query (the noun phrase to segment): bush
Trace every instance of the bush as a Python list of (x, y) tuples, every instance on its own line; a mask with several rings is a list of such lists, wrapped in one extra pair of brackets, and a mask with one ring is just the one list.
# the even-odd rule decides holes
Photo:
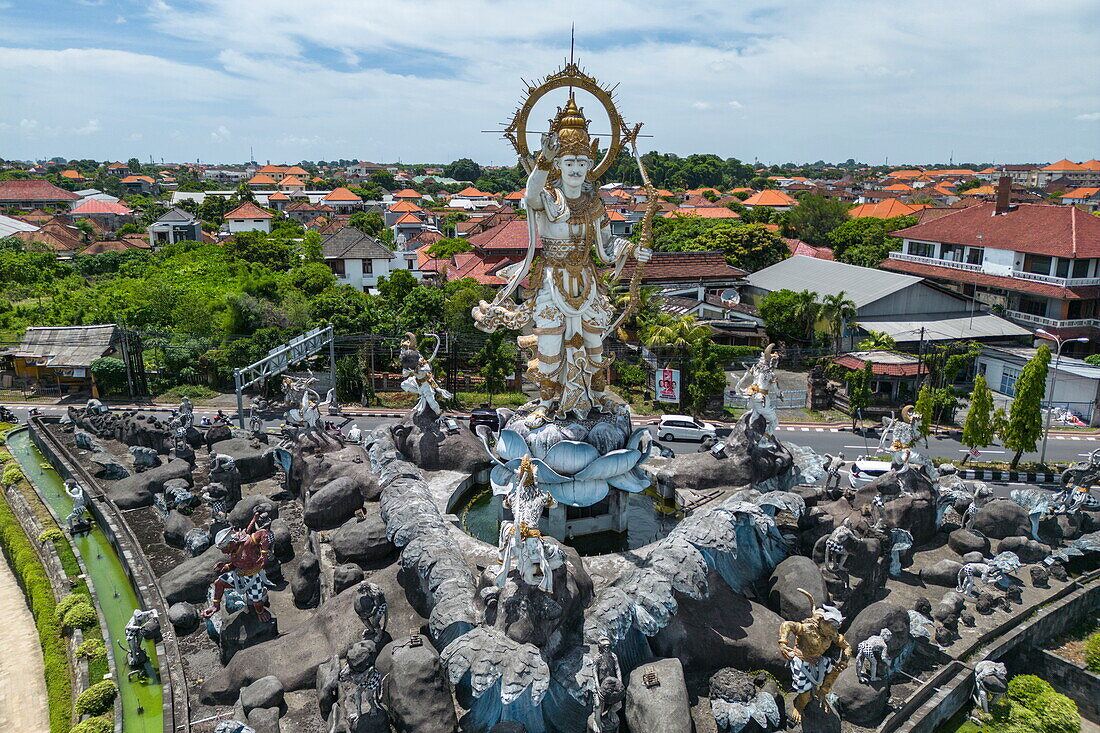
[(1007, 733), (1080, 733), (1080, 719), (1076, 703), (1066, 696), (1056, 692), (1048, 682), (1033, 675), (1017, 675), (1009, 681), (1006, 698), (999, 702), (991, 711), (998, 730)]
[(51, 527), (40, 533), (38, 537), (38, 542), (42, 544), (49, 542), (56, 542), (64, 539), (64, 534), (58, 527)]
[(56, 604), (55, 616), (59, 623), (68, 611), (75, 606), (81, 604), (88, 604), (90, 601), (90, 596), (86, 594), (73, 592), (63, 598), (60, 602)]
[(49, 579), (30, 539), (25, 533), (0, 492), (0, 545), (22, 587), (35, 622), (43, 654), (51, 733), (64, 733), (69, 730), (72, 716), (72, 698), (71, 675), (68, 657), (59, 622), (55, 614), (56, 602)]
[(104, 680), (91, 686), (77, 697), (75, 705), (76, 712), (81, 715), (101, 715), (111, 710), (117, 691), (115, 683), (109, 680)]
[(210, 399), (218, 395), (216, 391), (203, 385), (196, 385), (186, 384), (173, 387), (162, 394), (161, 398), (169, 398), (179, 400), (185, 397), (192, 400), (201, 400)]
[(14, 462), (5, 466), (3, 472), (1, 482), (6, 486), (13, 486), (24, 479), (24, 475), (18, 465)]
[(91, 661), (106, 659), (106, 646), (104, 640), (97, 638), (89, 638), (78, 646), (76, 652), (78, 656)]
[(1034, 675), (1018, 675), (1009, 680), (1007, 696), (1012, 699), (1030, 709), (1035, 709), (1038, 700), (1046, 695), (1054, 693), (1054, 689), (1048, 682)]
[(1100, 631), (1091, 634), (1086, 640), (1084, 647), (1084, 656), (1087, 669), (1094, 672), (1100, 672)]
[(98, 624), (98, 617), (94, 608), (90, 603), (82, 602), (74, 605), (62, 616), (62, 625), (72, 628), (79, 628), (83, 629), (90, 628)]
[(89, 718), (79, 723), (70, 730), (70, 733), (114, 733), (114, 721), (101, 717), (94, 718)]

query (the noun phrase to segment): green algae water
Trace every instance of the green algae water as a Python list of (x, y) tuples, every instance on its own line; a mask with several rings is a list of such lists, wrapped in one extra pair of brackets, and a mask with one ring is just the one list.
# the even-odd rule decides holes
[[(159, 733), (163, 730), (162, 709), (162, 690), (155, 647), (152, 641), (145, 641), (145, 649), (151, 661), (146, 665), (147, 680), (127, 679), (126, 651), (118, 645), (125, 644), (125, 627), (138, 603), (136, 594), (114, 548), (100, 529), (96, 526), (92, 532), (71, 539), (87, 570), (89, 582), (97, 597), (109, 630), (123, 714), (123, 733)], [(62, 479), (54, 470), (47, 468), (48, 462), (34, 445), (27, 430), (20, 430), (7, 435), (7, 447), (39, 494), (62, 520), (72, 509), (72, 501), (64, 491)], [(161, 618), (162, 627), (168, 625), (168, 619)]]

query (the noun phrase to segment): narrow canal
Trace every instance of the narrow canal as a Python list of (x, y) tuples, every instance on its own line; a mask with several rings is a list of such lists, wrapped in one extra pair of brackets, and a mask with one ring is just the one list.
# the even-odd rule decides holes
[[(147, 679), (129, 679), (125, 649), (125, 627), (138, 603), (138, 599), (113, 547), (101, 530), (97, 527), (90, 533), (73, 538), (73, 544), (83, 561), (89, 575), (89, 582), (97, 597), (108, 626), (122, 705), (124, 733), (159, 733), (163, 730), (162, 711), (162, 695), (156, 651), (152, 641), (145, 641), (145, 649), (151, 661), (146, 667)], [(26, 477), (35, 487), (40, 495), (62, 519), (72, 510), (72, 501), (64, 491), (62, 479), (49, 465), (45, 458), (34, 445), (27, 430), (20, 430), (7, 435), (7, 447), (19, 463)], [(168, 624), (168, 619), (160, 619), (162, 626)]]

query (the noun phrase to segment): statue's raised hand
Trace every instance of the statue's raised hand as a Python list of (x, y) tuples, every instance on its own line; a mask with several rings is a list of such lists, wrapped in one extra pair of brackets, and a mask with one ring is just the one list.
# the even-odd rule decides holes
[(652, 249), (648, 247), (639, 246), (634, 249), (633, 255), (639, 263), (645, 263), (651, 260), (652, 254)]
[(557, 133), (544, 133), (541, 138), (541, 153), (542, 159), (547, 161), (552, 160), (558, 156), (560, 149), (560, 141)]

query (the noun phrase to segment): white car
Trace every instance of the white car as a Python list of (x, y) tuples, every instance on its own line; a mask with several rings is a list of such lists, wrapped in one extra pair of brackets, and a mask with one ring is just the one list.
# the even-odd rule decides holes
[(871, 482), (874, 479), (887, 473), (891, 467), (891, 463), (888, 461), (869, 460), (861, 457), (852, 463), (849, 476), (849, 480), (851, 487), (856, 489)]
[(717, 427), (712, 424), (699, 421), (688, 415), (662, 415), (656, 426), (656, 434), (659, 439), (664, 441), (681, 440), (688, 440), (701, 442), (707, 438), (715, 439)]

